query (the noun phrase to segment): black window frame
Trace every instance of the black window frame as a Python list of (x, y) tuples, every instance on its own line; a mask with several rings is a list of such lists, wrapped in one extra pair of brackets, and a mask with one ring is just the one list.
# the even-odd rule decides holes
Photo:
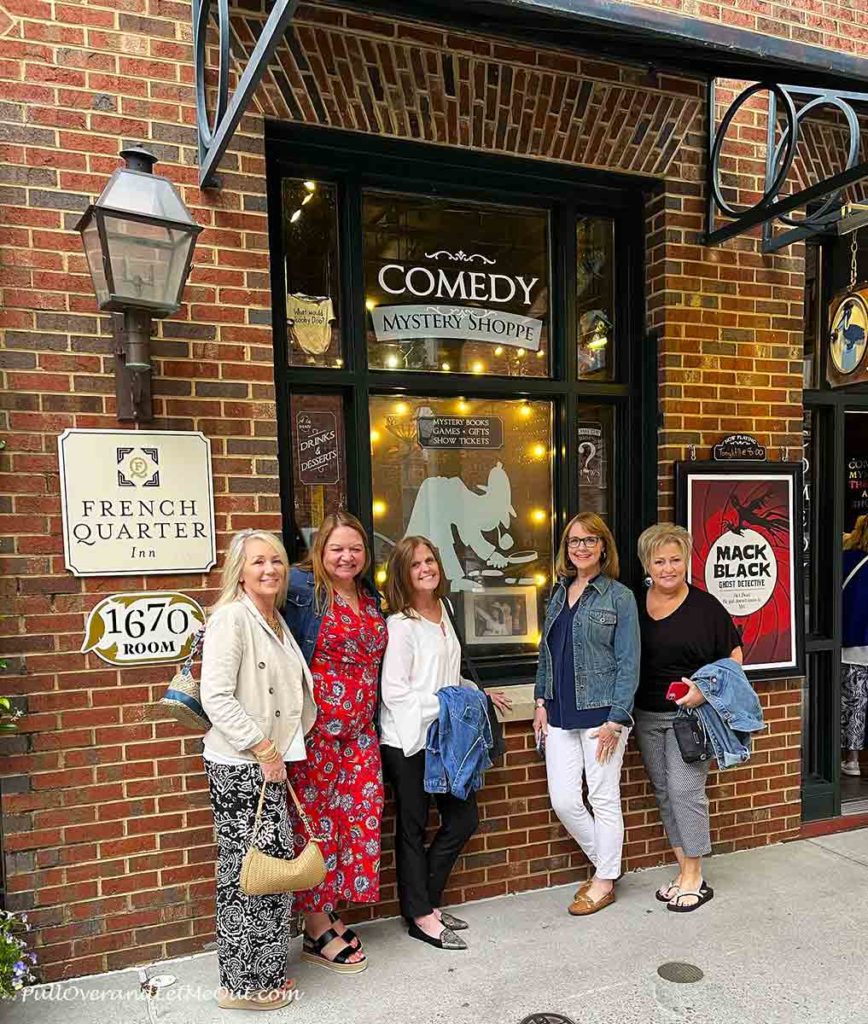
[[(346, 419), (348, 508), (372, 531), (372, 476), (368, 396), (373, 395), (553, 400), (555, 441), (553, 555), (562, 529), (578, 509), (578, 460), (575, 430), (579, 401), (600, 401), (613, 406), (615, 472), (609, 521), (621, 552), (622, 578), (629, 586), (642, 577), (635, 555), (635, 540), (656, 501), (656, 439), (641, 424), (656, 421), (656, 395), (647, 394), (654, 372), (644, 355), (657, 349), (645, 335), (645, 197), (657, 184), (649, 180), (569, 167), (537, 160), (495, 156), (451, 148), (266, 121), (266, 150), (278, 447), (284, 536), (291, 559), (299, 557), (299, 533), (294, 518), (290, 407), (292, 393), (341, 393)], [(524, 378), (463, 373), (425, 373), (368, 367), (364, 302), (350, 299), (364, 294), (361, 195), (366, 188), (531, 207), (544, 205), (558, 213), (551, 217), (551, 299), (550, 376)], [(289, 366), (281, 181), (288, 176), (337, 184), (340, 296), (343, 356), (342, 367)], [(576, 261), (576, 216), (611, 217), (615, 222), (615, 381), (579, 380), (573, 268)], [(482, 677), (509, 683), (527, 682), (536, 670), (537, 654), (506, 653), (477, 660)]]

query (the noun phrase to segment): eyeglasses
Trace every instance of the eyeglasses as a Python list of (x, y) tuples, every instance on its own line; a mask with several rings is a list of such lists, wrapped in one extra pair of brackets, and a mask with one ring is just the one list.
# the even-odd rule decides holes
[(602, 538), (594, 536), (586, 537), (572, 537), (568, 539), (567, 546), (569, 550), (576, 550), (582, 547), (589, 549), (595, 548)]

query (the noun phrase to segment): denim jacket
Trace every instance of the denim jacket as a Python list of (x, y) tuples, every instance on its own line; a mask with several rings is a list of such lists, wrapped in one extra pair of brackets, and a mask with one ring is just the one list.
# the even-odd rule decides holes
[[(635, 598), (627, 587), (601, 573), (588, 583), (573, 620), (573, 648), (577, 710), (611, 706), (610, 720), (631, 726), (634, 697), (639, 681), (640, 655), (640, 632)], [(547, 639), (553, 623), (562, 610), (570, 580), (558, 579), (548, 603), (540, 646), (534, 698), (553, 698), (553, 665)]]
[(746, 762), (751, 754), (751, 733), (764, 729), (763, 715), (759, 700), (741, 665), (730, 658), (724, 658), (701, 668), (691, 677), (705, 698), (705, 702), (695, 709), (702, 721), (711, 744), (720, 769), (735, 767)]
[[(314, 573), (293, 566), (290, 571), (288, 592), (283, 614), (291, 633), (297, 642), (308, 665), (312, 660), (325, 611), (317, 606), (314, 593)], [(372, 595), (380, 609), (380, 598), (378, 593), (364, 580), (363, 584)]]
[(426, 745), (424, 789), (429, 793), (450, 793), (458, 799), (466, 799), (471, 791), (481, 789), (483, 772), (492, 764), (488, 752), (493, 742), (488, 716), (486, 696), (483, 691), (460, 686), (447, 686), (436, 692), (440, 703), (439, 717), (429, 726)]

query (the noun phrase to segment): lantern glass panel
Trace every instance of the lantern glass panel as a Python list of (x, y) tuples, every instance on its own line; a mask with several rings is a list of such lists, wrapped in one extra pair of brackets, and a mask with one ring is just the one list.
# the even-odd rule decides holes
[(109, 299), (109, 290), (105, 272), (97, 222), (96, 218), (92, 217), (82, 231), (82, 236), (86, 257), (96, 293), (97, 302), (101, 306)]
[(179, 194), (171, 182), (160, 176), (120, 169), (113, 175), (99, 199), (99, 206), (107, 207), (190, 224), (194, 223)]
[(106, 237), (112, 272), (115, 300), (119, 299), (132, 306), (141, 305), (147, 308), (159, 307), (168, 313), (178, 309), (188, 254), (194, 242), (192, 234), (180, 228), (129, 220), (122, 216), (105, 212), (104, 217)]

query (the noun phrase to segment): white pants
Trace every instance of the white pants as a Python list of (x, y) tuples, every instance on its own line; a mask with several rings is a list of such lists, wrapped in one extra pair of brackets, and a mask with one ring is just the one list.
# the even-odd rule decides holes
[[(548, 785), (551, 802), (556, 815), (595, 867), (597, 878), (614, 880), (620, 875), (624, 828), (620, 792), (620, 775), (629, 729), (623, 726), (619, 741), (609, 761), (601, 765), (596, 759), (597, 738), (589, 736), (595, 729), (564, 730), (549, 725), (545, 751)], [(587, 779), (588, 797), (593, 813), (589, 813), (582, 796), (582, 775)]]

